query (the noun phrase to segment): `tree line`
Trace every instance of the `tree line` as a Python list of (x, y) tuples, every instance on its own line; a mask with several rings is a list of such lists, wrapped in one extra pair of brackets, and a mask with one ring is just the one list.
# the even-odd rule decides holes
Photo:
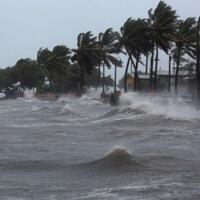
[[(127, 56), (127, 62), (125, 63), (124, 86), (124, 91), (127, 92), (127, 78), (129, 67), (133, 65), (134, 73), (134, 90), (137, 90), (140, 79), (138, 73), (140, 64), (144, 65), (141, 57), (146, 57), (146, 73), (149, 71), (150, 76), (149, 81), (149, 89), (157, 90), (157, 77), (159, 57), (160, 51), (164, 51), (169, 57), (169, 78), (171, 75), (171, 61), (173, 58), (176, 64), (175, 71), (174, 82), (175, 92), (178, 93), (179, 76), (179, 72), (181, 61), (186, 56), (190, 57), (195, 64), (196, 78), (196, 89), (198, 98), (200, 99), (200, 36), (200, 17), (197, 21), (193, 16), (183, 20), (178, 17), (177, 11), (163, 1), (160, 1), (155, 9), (148, 10), (148, 18), (137, 18), (139, 19), (128, 18), (122, 26), (120, 31), (115, 31), (111, 28), (95, 36), (89, 31), (85, 33), (80, 33), (77, 38), (77, 47), (72, 49), (62, 45), (54, 47), (52, 51), (46, 48), (39, 49), (36, 61), (28, 59), (20, 59), (13, 68), (7, 68), (0, 71), (0, 86), (7, 87), (11, 85), (11, 82), (19, 81), (24, 85), (28, 84), (30, 87), (38, 85), (43, 81), (46, 75), (50, 83), (50, 89), (57, 85), (67, 85), (71, 88), (78, 89), (83, 93), (86, 91), (88, 83), (90, 79), (98, 85), (101, 78), (101, 67), (105, 72), (105, 67), (110, 68), (113, 66), (118, 67), (122, 67), (123, 63), (119, 57), (122, 53)], [(27, 71), (25, 66), (29, 66)], [(170, 84), (169, 85), (170, 92)]]

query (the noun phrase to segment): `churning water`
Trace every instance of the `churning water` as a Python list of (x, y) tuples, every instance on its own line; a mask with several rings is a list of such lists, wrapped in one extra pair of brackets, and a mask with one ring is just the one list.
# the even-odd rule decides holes
[(64, 97), (54, 102), (42, 101), (32, 98), (2, 101), (0, 103), (0, 200), (135, 200), (155, 200), (159, 199), (176, 200), (200, 200), (200, 112), (193, 107), (185, 104), (183, 100), (170, 97), (166, 95), (155, 96), (132, 93), (122, 95), (120, 105), (116, 107), (101, 103), (98, 99), (98, 94), (94, 91), (80, 98)]

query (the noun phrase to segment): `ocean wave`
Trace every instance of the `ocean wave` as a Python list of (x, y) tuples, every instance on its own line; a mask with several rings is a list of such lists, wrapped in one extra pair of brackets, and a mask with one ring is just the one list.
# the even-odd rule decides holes
[(143, 167), (143, 164), (141, 163), (125, 149), (123, 148), (117, 147), (113, 149), (110, 152), (103, 157), (99, 159), (89, 162), (80, 164), (81, 167), (85, 167), (84, 166), (90, 169), (90, 168), (109, 169), (113, 169), (111, 170), (118, 169), (122, 169), (125, 167), (131, 167), (131, 169), (134, 169)]
[(116, 109), (110, 111), (102, 116), (102, 118), (107, 118), (117, 116), (120, 118), (120, 116), (124, 117), (125, 116), (140, 115), (145, 113), (142, 109), (138, 108), (127, 107), (124, 107)]
[(69, 104), (67, 104), (63, 107), (60, 106), (46, 105), (41, 106), (33, 105), (31, 109), (32, 112), (37, 112), (35, 113), (40, 112), (38, 113), (45, 112), (50, 112), (55, 115), (64, 115), (77, 116), (77, 114), (73, 112)]
[(39, 106), (33, 105), (31, 111), (35, 112), (38, 111), (52, 110), (55, 109), (53, 110), (57, 109), (57, 110), (59, 109), (49, 105)]
[(60, 109), (57, 114), (58, 115), (65, 115), (69, 116), (80, 117), (80, 115), (74, 112), (71, 106), (72, 105), (68, 103), (63, 106), (65, 107), (60, 108)]
[(151, 115), (163, 117), (167, 119), (178, 120), (192, 120), (199, 119), (200, 117), (200, 111), (198, 111), (195, 107), (195, 106), (185, 103), (183, 99), (182, 101), (181, 98), (172, 97), (164, 95), (160, 95), (160, 96), (156, 95), (152, 96), (152, 95), (133, 93), (129, 93), (127, 94), (123, 94), (120, 99), (121, 105), (130, 107), (134, 110), (140, 110), (138, 111), (145, 113), (146, 115), (153, 116)]
[(144, 111), (138, 108), (139, 109), (135, 109), (130, 107), (118, 107), (118, 108), (111, 110), (99, 117), (98, 117), (91, 122), (94, 123), (102, 123), (106, 122), (108, 123), (116, 121), (127, 120), (131, 120), (135, 119), (144, 115), (145, 113)]
[(68, 104), (66, 103), (70, 104), (73, 104), (75, 100), (76, 101), (78, 98), (73, 95), (67, 94), (69, 95), (64, 95), (59, 97), (56, 101), (61, 104)]

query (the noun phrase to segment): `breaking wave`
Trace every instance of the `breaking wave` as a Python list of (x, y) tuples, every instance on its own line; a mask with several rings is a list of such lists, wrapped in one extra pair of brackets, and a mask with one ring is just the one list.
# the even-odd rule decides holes
[(35, 112), (40, 111), (53, 110), (58, 109), (52, 106), (46, 106), (48, 105), (43, 106), (39, 106), (33, 105), (31, 111)]
[(64, 104), (66, 105), (60, 109), (60, 111), (56, 114), (59, 115), (66, 115), (75, 116), (79, 116), (79, 115), (75, 113), (72, 109), (70, 104), (66, 103), (68, 104)]
[(78, 115), (71, 110), (73, 109), (71, 109), (69, 104), (67, 104), (63, 107), (57, 106), (53, 106), (47, 105), (39, 106), (33, 105), (31, 111), (33, 112), (37, 112), (35, 113), (44, 111), (46, 112), (48, 111), (52, 113), (52, 114), (61, 115), (65, 115), (76, 116)]
[(129, 107), (120, 107), (122, 108), (118, 107), (120, 108), (114, 109), (112, 110), (107, 112), (107, 113), (102, 116), (99, 117), (92, 122), (93, 123), (110, 122), (125, 120), (130, 120), (135, 119), (145, 114), (145, 112), (144, 111), (140, 109), (136, 109)]
[(143, 109), (137, 108), (136, 109), (129, 107), (124, 107), (126, 108), (121, 108), (112, 110), (105, 114), (104, 114), (102, 118), (106, 118), (115, 116), (119, 115), (118, 116), (128, 115), (132, 116), (130, 115), (138, 115), (146, 113), (142, 110)]
[(194, 105), (186, 103), (183, 98), (169, 97), (171, 96), (162, 95), (158, 96), (154, 95), (154, 96), (150, 95), (133, 93), (127, 93), (129, 94), (124, 94), (122, 95), (120, 100), (122, 106), (126, 106), (131, 109), (138, 111), (147, 115), (151, 115), (160, 116), (168, 119), (177, 120), (192, 120), (199, 119), (200, 117), (200, 111), (197, 110)]
[(123, 169), (123, 167), (130, 167), (133, 169), (139, 168), (143, 166), (143, 164), (138, 161), (137, 158), (132, 156), (126, 149), (118, 147), (117, 147), (113, 149), (107, 154), (103, 157), (97, 160), (82, 164), (90, 167), (105, 169)]

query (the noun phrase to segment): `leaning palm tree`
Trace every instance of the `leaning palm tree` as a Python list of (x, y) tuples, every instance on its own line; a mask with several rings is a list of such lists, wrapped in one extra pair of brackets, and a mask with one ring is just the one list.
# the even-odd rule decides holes
[(135, 79), (134, 87), (136, 87), (136, 85), (138, 78), (138, 65), (140, 61), (142, 53), (143, 54), (147, 54), (151, 46), (149, 38), (148, 24), (147, 20), (143, 19), (139, 19), (135, 20), (131, 18), (129, 18), (124, 24), (122, 28), (121, 29), (121, 37), (120, 42), (121, 46), (123, 46), (128, 56), (127, 64), (126, 66), (124, 78), (124, 91), (127, 92), (127, 77), (129, 65), (130, 63), (133, 65), (134, 69), (134, 81)]
[[(99, 33), (98, 38), (98, 50), (100, 51), (101, 55), (101, 63), (103, 66), (103, 89), (102, 94), (106, 93), (105, 92), (104, 87), (105, 66), (106, 66), (110, 69), (112, 65), (116, 66), (117, 67), (122, 67), (122, 63), (120, 59), (115, 56), (121, 52), (121, 48), (118, 44), (119, 37), (119, 33), (117, 32), (115, 32), (110, 28), (103, 33)], [(100, 64), (99, 67), (100, 69)]]
[(186, 20), (178, 22), (178, 27), (175, 33), (169, 34), (169, 36), (170, 40), (174, 42), (176, 46), (177, 50), (176, 66), (175, 79), (174, 86), (175, 84), (175, 92), (177, 95), (178, 91), (178, 81), (179, 69), (181, 58), (182, 52), (183, 54), (184, 49), (189, 48), (189, 47), (195, 40), (195, 25), (196, 23), (195, 18), (187, 18)]
[(63, 73), (65, 69), (66, 65), (69, 65), (70, 53), (71, 55), (70, 49), (63, 45), (58, 45), (54, 47), (52, 51), (51, 51), (46, 48), (47, 49), (40, 48), (37, 54), (37, 60), (38, 64), (39, 64), (48, 71), (49, 75), (49, 78), (50, 88), (52, 87), (53, 77), (54, 75), (58, 75)]
[(198, 107), (199, 109), (200, 97), (200, 18), (199, 16), (196, 32), (196, 76), (197, 82), (196, 80), (197, 84), (197, 97)]
[[(127, 80), (128, 70), (131, 60), (131, 40), (132, 24), (132, 20), (133, 19), (129, 18), (127, 20), (121, 28), (121, 36), (119, 45), (123, 47), (125, 50), (128, 56), (128, 58), (125, 70), (124, 79), (124, 91), (127, 92)], [(135, 66), (134, 67), (135, 69)]]
[[(150, 80), (149, 87), (152, 88), (152, 85), (156, 90), (157, 82), (157, 74), (159, 55), (159, 48), (163, 50), (167, 53), (170, 48), (170, 41), (168, 35), (174, 32), (176, 28), (177, 17), (176, 12), (175, 10), (171, 10), (173, 9), (163, 1), (160, 1), (157, 6), (155, 10), (150, 9), (148, 13), (149, 15), (149, 25), (151, 36), (152, 46), (151, 55), (152, 53), (151, 61), (150, 76)], [(156, 49), (155, 62), (155, 66), (154, 83), (153, 80), (153, 64), (155, 51)]]
[(192, 44), (186, 45), (184, 49), (187, 54), (191, 57), (196, 64), (195, 63), (196, 67), (196, 86), (197, 100), (197, 104), (199, 109), (200, 95), (200, 17), (199, 17), (196, 28), (196, 32), (195, 37), (196, 37), (194, 43)]
[(98, 49), (97, 37), (94, 37), (92, 33), (90, 31), (85, 33), (80, 33), (77, 38), (77, 48), (72, 50), (74, 53), (72, 60), (73, 62), (77, 62), (80, 68), (80, 90), (83, 94), (85, 91), (85, 74), (89, 74), (90, 75), (95, 67), (99, 66), (101, 62), (101, 54), (99, 50)]
[(37, 53), (37, 61), (40, 66), (44, 69), (46, 69), (49, 73), (49, 79), (50, 87), (52, 86), (53, 70), (52, 64), (53, 62), (52, 53), (49, 49), (45, 48), (46, 49), (40, 48), (38, 52)]

